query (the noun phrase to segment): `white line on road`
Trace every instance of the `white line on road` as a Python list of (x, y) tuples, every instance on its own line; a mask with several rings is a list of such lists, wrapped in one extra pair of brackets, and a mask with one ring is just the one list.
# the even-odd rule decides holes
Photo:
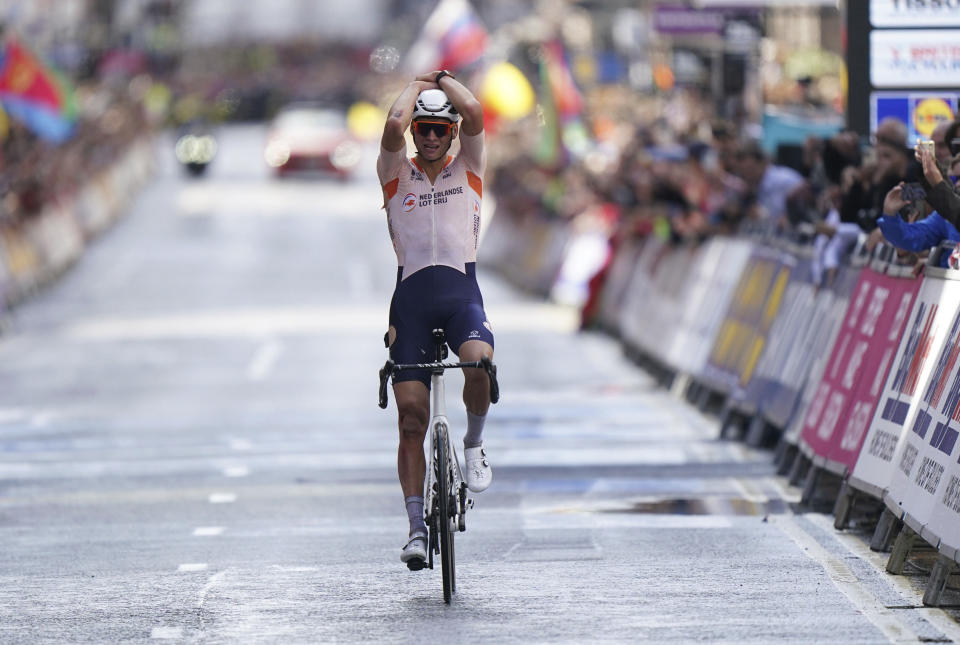
[(17, 421), (23, 418), (27, 413), (26, 411), (20, 408), (0, 408), (0, 423), (4, 423), (13, 421)]
[(178, 572), (198, 572), (207, 570), (208, 566), (206, 563), (185, 563), (178, 566)]
[(233, 493), (212, 493), (208, 499), (209, 503), (214, 504), (222, 504), (233, 503), (237, 500), (237, 495)]
[(883, 632), (890, 642), (916, 642), (919, 637), (897, 619), (893, 610), (887, 608), (875, 597), (864, 589), (856, 576), (842, 560), (830, 553), (809, 534), (790, 516), (771, 516), (770, 520), (787, 535), (812, 559), (821, 565), (834, 585), (853, 603), (862, 615)]
[(267, 376), (282, 352), (283, 347), (281, 343), (274, 339), (270, 339), (261, 344), (254, 355), (246, 370), (246, 376), (248, 380), (255, 381), (263, 380)]
[(193, 530), (193, 536), (199, 536), (203, 537), (208, 536), (217, 536), (221, 535), (225, 531), (224, 527), (199, 527)]
[(224, 468), (222, 472), (224, 476), (232, 478), (239, 478), (248, 476), (250, 473), (249, 467), (242, 465), (237, 466), (232, 466)]
[[(894, 576), (886, 573), (886, 564), (889, 557), (889, 553), (881, 553), (872, 551), (862, 538), (854, 534), (835, 531), (833, 524), (833, 517), (812, 513), (805, 516), (811, 522), (828, 531), (855, 556), (864, 561), (870, 563), (873, 568), (884, 576), (885, 581), (895, 588), (909, 604), (920, 605), (922, 601), (922, 595), (913, 585), (908, 576)], [(935, 627), (941, 631), (954, 642), (960, 643), (960, 626), (948, 613), (941, 609), (933, 607), (918, 608), (919, 612)]]
[(223, 578), (232, 570), (228, 570), (220, 572), (211, 577), (201, 590), (198, 596), (198, 601), (197, 605), (198, 609), (202, 609), (208, 595), (213, 588), (222, 582)]
[(155, 639), (168, 640), (181, 639), (183, 636), (183, 631), (182, 627), (156, 627), (151, 630), (151, 638)]
[(239, 451), (250, 451), (253, 447), (253, 443), (246, 439), (231, 439), (229, 443), (232, 450)]
[(769, 497), (761, 492), (752, 481), (740, 478), (732, 477), (728, 479), (731, 485), (741, 496), (746, 501), (759, 504), (770, 502)]

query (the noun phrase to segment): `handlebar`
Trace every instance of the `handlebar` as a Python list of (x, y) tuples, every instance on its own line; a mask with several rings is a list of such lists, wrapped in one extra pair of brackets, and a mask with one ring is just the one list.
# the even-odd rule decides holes
[(404, 370), (418, 369), (443, 370), (457, 368), (476, 368), (485, 370), (490, 382), (490, 399), (493, 404), (497, 403), (499, 399), (499, 388), (497, 378), (497, 367), (487, 356), (478, 361), (449, 363), (396, 364), (389, 358), (379, 372), (379, 408), (386, 409), (388, 402), (388, 394), (387, 383), (389, 378)]

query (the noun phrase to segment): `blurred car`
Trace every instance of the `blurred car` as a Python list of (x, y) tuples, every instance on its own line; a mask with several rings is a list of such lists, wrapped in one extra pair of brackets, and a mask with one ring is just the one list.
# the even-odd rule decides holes
[(282, 109), (270, 123), (264, 153), (265, 162), (280, 176), (300, 172), (332, 174), (342, 179), (349, 178), (355, 170), (361, 158), (361, 147), (359, 142), (348, 130), (345, 114), (339, 110), (307, 104), (292, 104)]

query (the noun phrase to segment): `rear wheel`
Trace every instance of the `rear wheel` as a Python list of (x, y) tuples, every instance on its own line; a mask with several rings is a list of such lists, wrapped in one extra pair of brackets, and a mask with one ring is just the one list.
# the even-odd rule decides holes
[(447, 460), (447, 452), (445, 442), (438, 441), (436, 447), (436, 461), (438, 468), (437, 485), (437, 502), (439, 506), (439, 536), (443, 589), (444, 602), (450, 604), (455, 585), (453, 534), (450, 525), (451, 512), (450, 499), (449, 466)]

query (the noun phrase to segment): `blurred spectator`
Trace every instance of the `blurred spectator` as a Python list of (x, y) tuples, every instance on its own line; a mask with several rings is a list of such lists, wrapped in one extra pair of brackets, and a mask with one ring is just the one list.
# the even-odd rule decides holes
[(750, 218), (786, 224), (787, 216), (787, 200), (805, 188), (805, 180), (801, 174), (790, 168), (773, 164), (758, 141), (746, 141), (737, 149), (737, 173), (750, 188)]
[(898, 119), (890, 117), (882, 120), (874, 134), (875, 148), (873, 160), (862, 166), (854, 179), (847, 189), (843, 190), (839, 212), (841, 222), (856, 224), (869, 233), (876, 227), (876, 218), (881, 214), (885, 195), (900, 182), (908, 180), (908, 170), (910, 159), (906, 144), (907, 132), (905, 124)]

